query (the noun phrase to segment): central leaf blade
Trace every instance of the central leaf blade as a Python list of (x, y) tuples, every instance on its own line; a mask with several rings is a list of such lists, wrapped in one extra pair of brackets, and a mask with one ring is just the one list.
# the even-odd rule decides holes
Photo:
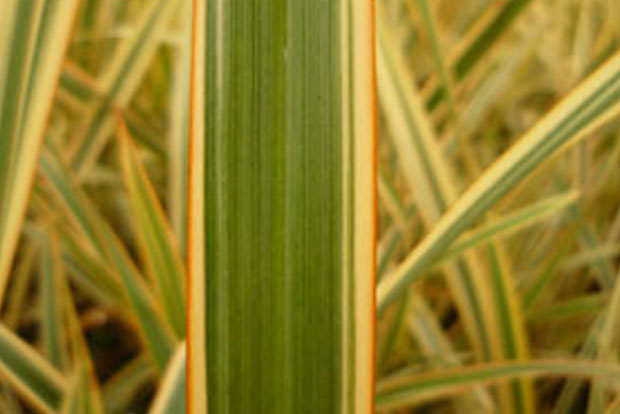
[(190, 411), (199, 413), (237, 413), (370, 413), (372, 403), (375, 176), (375, 136), (371, 3), (350, 0), (330, 1), (275, 0), (267, 2), (235, 0), (226, 2), (198, 2), (195, 9), (193, 114), (192, 131), (192, 206), (190, 229)]

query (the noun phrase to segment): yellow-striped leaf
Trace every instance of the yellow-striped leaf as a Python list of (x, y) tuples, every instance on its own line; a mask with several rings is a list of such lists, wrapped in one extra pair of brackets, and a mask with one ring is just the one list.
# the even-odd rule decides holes
[(389, 409), (409, 406), (468, 391), (475, 386), (488, 385), (517, 378), (531, 378), (544, 376), (577, 377), (610, 377), (615, 379), (620, 378), (620, 366), (613, 364), (600, 364), (587, 361), (563, 360), (534, 360), (530, 361), (480, 364), (475, 366), (462, 367), (425, 374), (403, 374), (385, 380), (378, 385), (377, 396), (377, 406), (379, 413)]
[(68, 388), (67, 381), (60, 372), (27, 344), (1, 324), (0, 327), (0, 374), (7, 379), (9, 383), (35, 407), (42, 412), (51, 414), (55, 413), (60, 409), (65, 393)]
[(111, 413), (117, 413), (126, 412), (128, 407), (139, 391), (143, 387), (155, 378), (157, 373), (155, 370), (148, 354), (141, 354), (130, 362), (113, 376), (103, 385), (102, 391), (106, 412)]
[(152, 0), (148, 5), (136, 25), (136, 30), (118, 45), (114, 56), (97, 82), (95, 90), (100, 91), (104, 99), (95, 101), (88, 110), (83, 127), (80, 132), (75, 147), (72, 152), (72, 167), (78, 178), (82, 178), (103, 149), (116, 125), (115, 117), (112, 108), (124, 108), (129, 102), (147, 71), (150, 62), (161, 42), (161, 39), (179, 4), (179, 0)]
[(594, 73), (562, 101), (492, 165), (481, 176), (458, 200), (447, 212), (427, 236), (415, 248), (395, 271), (381, 280), (377, 290), (378, 308), (382, 309), (402, 291), (403, 287), (420, 277), (420, 270), (440, 255), (443, 250), (505, 194), (525, 178), (535, 168), (601, 124), (617, 114), (618, 110), (617, 100), (620, 95), (620, 55), (614, 55), (607, 63)]
[(36, 169), (38, 156), (52, 103), (73, 20), (79, 4), (79, 0), (5, 0), (0, 3), (0, 232), (0, 304), (3, 299), (14, 252), (17, 244), (31, 186)]
[(41, 281), (41, 324), (42, 342), (47, 360), (63, 372), (67, 367), (67, 341), (63, 313), (65, 306), (63, 295), (64, 274), (57, 240), (52, 233), (47, 239), (41, 251), (41, 269), (40, 273)]
[(121, 160), (125, 181), (128, 191), (132, 211), (142, 255), (154, 284), (159, 300), (162, 304), (169, 322), (179, 338), (185, 338), (185, 269), (171, 230), (167, 222), (165, 214), (159, 202), (145, 170), (142, 166), (128, 132), (122, 124), (120, 129), (121, 143)]
[(179, 345), (175, 354), (171, 359), (168, 367), (159, 387), (157, 394), (149, 410), (149, 414), (169, 414), (186, 413), (186, 344), (184, 342)]
[[(401, 168), (427, 228), (433, 228), (443, 213), (457, 198), (458, 183), (450, 165), (444, 157), (436, 139), (433, 135), (431, 124), (425, 114), (425, 109), (408, 74), (402, 58), (395, 50), (395, 41), (390, 36), (389, 27), (385, 22), (384, 13), (379, 13), (379, 30), (377, 50), (379, 98), (386, 109), (385, 115), (392, 133), (392, 140), (399, 155)], [(507, 271), (498, 271), (497, 260), (491, 260), (488, 272), (481, 264), (481, 259), (470, 251), (452, 261), (443, 263), (442, 269), (474, 348), (476, 355), (483, 360), (498, 359), (518, 359), (526, 357), (526, 350), (522, 320), (512, 284), (513, 280), (507, 277)], [(533, 402), (531, 389), (526, 383), (514, 385), (512, 395), (508, 389), (500, 389), (500, 394), (503, 412), (533, 412)], [(491, 245), (490, 250), (497, 253), (488, 257), (494, 258), (501, 254), (501, 250)]]
[(258, 1), (234, 0), (225, 2), (195, 1), (191, 182), (190, 250), (189, 412), (193, 414), (243, 413), (372, 413), (373, 385), (374, 185), (374, 117), (372, 45), (372, 2), (355, 0), (316, 1), (296, 0)]
[(174, 348), (174, 333), (164, 317), (161, 307), (136, 267), (125, 248), (108, 223), (102, 218), (66, 167), (52, 150), (46, 150), (42, 156), (41, 163), (42, 171), (48, 181), (53, 192), (92, 251), (99, 255), (100, 260), (104, 260), (112, 266), (123, 288), (124, 299), (130, 304), (131, 310), (147, 347), (152, 353), (156, 366), (163, 371)]

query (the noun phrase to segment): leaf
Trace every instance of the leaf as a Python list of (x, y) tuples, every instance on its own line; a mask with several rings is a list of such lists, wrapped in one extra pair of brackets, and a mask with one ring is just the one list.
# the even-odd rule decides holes
[(25, 305), (26, 298), (32, 281), (34, 272), (33, 269), (38, 248), (35, 244), (30, 242), (23, 248), (22, 252), (19, 256), (19, 260), (15, 267), (13, 274), (13, 280), (10, 292), (7, 296), (6, 307), (3, 317), (3, 323), (9, 328), (14, 330), (18, 327)]
[(86, 248), (88, 241), (69, 229), (63, 228), (59, 230), (63, 260), (66, 267), (76, 284), (81, 287), (84, 292), (97, 300), (100, 304), (114, 308), (125, 314), (131, 314), (127, 310), (128, 301), (123, 289), (122, 282), (112, 266), (90, 249)]
[(185, 338), (185, 303), (185, 269), (171, 230), (166, 220), (165, 214), (158, 200), (153, 187), (149, 181), (147, 175), (138, 158), (125, 126), (121, 124), (120, 130), (121, 142), (121, 162), (126, 185), (128, 190), (133, 220), (136, 224), (136, 228), (141, 252), (161, 303), (162, 303), (169, 323), (179, 338)]
[[(65, 319), (66, 335), (68, 336), (72, 359), (73, 380), (64, 401), (62, 412), (66, 414), (103, 414), (103, 404), (94, 366), (90, 352), (83, 333), (74, 297), (65, 278), (59, 288), (62, 299)], [(59, 263), (61, 259), (58, 246), (52, 252), (55, 256), (55, 260)]]
[[(378, 65), (378, 88), (380, 100), (388, 110), (385, 115), (394, 145), (400, 158), (401, 169), (427, 228), (432, 229), (445, 211), (457, 198), (458, 183), (449, 163), (445, 160), (424, 108), (402, 58), (392, 45), (396, 43), (390, 36), (389, 27), (383, 14), (379, 12), (379, 29), (377, 53)], [(507, 266), (498, 266), (500, 256), (504, 255), (500, 248), (490, 245), (488, 249), (490, 266), (488, 271), (481, 266), (481, 261), (471, 252), (446, 263), (441, 267), (474, 350), (476, 357), (485, 360), (521, 359), (527, 356), (524, 327), (513, 285), (513, 279), (509, 277)], [(512, 406), (515, 412), (533, 412), (534, 408), (531, 385), (524, 382), (511, 385), (512, 392), (505, 387), (499, 390), (499, 394), (503, 411), (510, 412)]]
[(98, 81), (95, 90), (100, 91), (104, 98), (90, 106), (86, 115), (84, 126), (76, 140), (77, 145), (72, 152), (71, 163), (72, 169), (79, 179), (83, 178), (104, 147), (109, 137), (116, 127), (116, 121), (110, 109), (115, 107), (124, 108), (129, 102), (145, 74), (174, 12), (179, 4), (179, 0), (151, 0), (141, 16), (133, 35), (123, 40), (117, 47), (114, 56), (108, 64)]
[(557, 323), (563, 320), (570, 322), (575, 315), (580, 316), (584, 315), (589, 316), (599, 313), (608, 301), (607, 295), (597, 294), (589, 294), (571, 298), (550, 305), (538, 307), (530, 310), (526, 315), (529, 322), (533, 324), (550, 323)]
[(53, 102), (53, 98), (73, 21), (79, 4), (78, 0), (4, 0), (0, 5), (0, 98), (0, 303), (2, 303), (17, 242), (37, 164), (38, 155)]
[(258, 2), (234, 0), (226, 2), (195, 2), (191, 152), (190, 255), (189, 365), (190, 413), (258, 413), (372, 413), (373, 319), (375, 187), (375, 129), (372, 52), (372, 1), (343, 0), (320, 2), (302, 0)]
[[(68, 62), (63, 65), (63, 69), (60, 80), (59, 101), (69, 106), (77, 112), (82, 112), (84, 107), (93, 107), (99, 105), (105, 105), (110, 106), (108, 99), (104, 92), (99, 89), (103, 86), (98, 84), (95, 78), (72, 62)], [(128, 128), (140, 143), (142, 145), (150, 150), (159, 157), (166, 158), (166, 150), (163, 146), (157, 139), (163, 133), (159, 125), (150, 123), (138, 112), (128, 107), (118, 107), (117, 105), (116, 110), (122, 113)]]
[[(422, 352), (430, 359), (434, 358), (438, 360), (437, 365), (444, 369), (461, 365), (463, 364), (462, 358), (459, 358), (456, 350), (453, 344), (443, 330), (437, 318), (434, 318), (431, 310), (420, 294), (414, 294), (412, 297), (412, 311), (406, 322), (406, 326), (409, 332), (418, 339)], [(476, 410), (484, 412), (494, 412), (496, 408), (490, 392), (482, 387), (474, 387), (472, 394), (455, 400), (455, 405), (460, 408), (467, 407), (471, 410)]]
[(108, 262), (113, 268), (122, 285), (124, 298), (129, 303), (135, 321), (148, 349), (152, 352), (155, 364), (161, 370), (165, 369), (168, 359), (173, 351), (174, 341), (174, 334), (164, 318), (159, 305), (129, 256), (125, 248), (111, 228), (99, 214), (86, 195), (77, 184), (76, 180), (58, 158), (51, 148), (43, 153), (41, 161), (42, 171), (59, 202), (92, 251), (99, 255), (99, 259)]
[[(379, 18), (377, 42), (377, 63), (378, 95), (382, 106), (389, 109), (385, 114), (390, 133), (390, 137), (398, 155), (400, 168), (407, 184), (416, 202), (417, 209), (426, 228), (432, 228), (450, 202), (456, 198), (456, 190), (448, 164), (435, 144), (431, 125), (423, 112), (423, 107), (412, 86), (402, 60), (395, 51), (392, 45), (396, 43), (390, 36), (387, 23), (379, 6)], [(463, 257), (447, 263), (442, 266), (450, 292), (454, 298), (470, 341), (478, 358), (489, 359), (494, 349), (493, 338), (497, 336), (492, 333), (495, 324), (489, 319), (493, 313), (483, 307), (492, 302), (488, 299), (489, 291), (485, 286), (481, 276), (483, 269), (473, 257)]]
[(186, 2), (181, 8), (180, 31), (183, 36), (182, 41), (178, 42), (175, 52), (174, 63), (174, 82), (172, 86), (170, 108), (171, 106), (171, 125), (168, 139), (169, 143), (169, 172), (170, 182), (168, 188), (170, 211), (170, 222), (179, 245), (182, 256), (186, 258), (188, 198), (189, 158), (189, 122), (190, 118), (189, 109), (191, 73), (191, 46), (185, 40), (191, 38), (191, 2)]
[(511, 235), (548, 217), (558, 213), (558, 211), (564, 209), (578, 200), (578, 192), (568, 192), (570, 193), (553, 196), (520, 209), (511, 212), (505, 215), (497, 217), (485, 224), (479, 227), (465, 233), (459, 238), (454, 243), (441, 257), (439, 260), (444, 260), (475, 246), (478, 246), (492, 240), (497, 240)]
[[(488, 52), (493, 46), (497, 44), (499, 39), (516, 19), (526, 8), (531, 2), (531, 0), (508, 0), (497, 12), (475, 35), (465, 36), (465, 44), (459, 47), (459, 53), (452, 65), (452, 75), (456, 82), (463, 80), (472, 70), (475, 66)], [(444, 98), (446, 90), (439, 86), (432, 91), (426, 102), (426, 107), (431, 110)]]
[(66, 352), (66, 334), (63, 313), (63, 309), (65, 306), (63, 299), (63, 288), (64, 278), (62, 264), (57, 240), (55, 240), (55, 235), (52, 234), (47, 238), (41, 251), (41, 270), (40, 274), (41, 280), (41, 330), (43, 347), (47, 360), (51, 362), (55, 367), (62, 371), (66, 369), (68, 356)]
[(0, 373), (30, 404), (46, 414), (56, 413), (60, 406), (68, 385), (66, 379), (48, 362), (26, 343), (0, 324)]
[(178, 347), (170, 362), (151, 407), (148, 414), (173, 414), (186, 412), (186, 346), (183, 341)]
[(575, 360), (533, 360), (516, 362), (488, 363), (471, 366), (448, 369), (426, 374), (407, 374), (395, 376), (380, 383), (377, 392), (377, 408), (381, 413), (389, 409), (410, 406), (468, 391), (474, 386), (488, 385), (516, 378), (535, 378), (543, 376), (574, 377), (607, 377), (616, 378), (620, 377), (620, 366), (613, 364), (604, 364)]
[(428, 0), (417, 0), (422, 16), (422, 20), (428, 35), (434, 61), (437, 70), (438, 70), (441, 81), (441, 89), (444, 94), (447, 95), (450, 112), (452, 117), (457, 117), (457, 113), (455, 96), (455, 92), (453, 86), (454, 82), (451, 75), (444, 58), (444, 55), (434, 11)]
[(157, 373), (147, 354), (141, 354), (130, 362), (107, 381), (103, 386), (102, 392), (105, 404), (106, 412), (113, 413), (125, 412), (132, 400), (140, 390), (143, 387), (155, 378)]
[(615, 104), (620, 93), (620, 55), (615, 55), (601, 68), (589, 77), (541, 120), (490, 167), (481, 176), (458, 200), (441, 219), (428, 235), (423, 239), (394, 272), (382, 279), (377, 289), (378, 308), (381, 310), (402, 291), (403, 287), (421, 276), (420, 270), (440, 255), (445, 248), (506, 193), (526, 177), (535, 168), (555, 155), (616, 114), (617, 110)]

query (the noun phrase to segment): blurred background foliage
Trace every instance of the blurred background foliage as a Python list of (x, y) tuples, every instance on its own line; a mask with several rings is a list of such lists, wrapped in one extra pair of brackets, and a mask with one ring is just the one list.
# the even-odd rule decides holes
[[(377, 2), (380, 121), (379, 146), (379, 279), (398, 267), (440, 217), (469, 186), (509, 148), (584, 79), (618, 51), (620, 4), (616, 1), (579, 0), (573, 1), (476, 1), (388, 0)], [(408, 290), (408, 294), (391, 305), (379, 320), (377, 371), (394, 384), (400, 375), (492, 360), (584, 359), (618, 363), (617, 308), (618, 239), (620, 228), (620, 173), (617, 110), (612, 110), (602, 127), (585, 132), (585, 138), (560, 155), (547, 159), (443, 254), (454, 261), (443, 260), (425, 271), (429, 275)], [(440, 398), (436, 402), (404, 401), (392, 412), (449, 413), (491, 412), (594, 413), (618, 410), (617, 386), (569, 378), (550, 378), (498, 386), (490, 392), (469, 387), (464, 398)], [(400, 99), (389, 91), (393, 83), (395, 90), (409, 90), (409, 97)], [(503, 343), (499, 352), (492, 351), (494, 337)]]
[[(55, 92), (26, 215), (2, 305), (2, 323), (18, 336), (7, 331), (2, 367), (7, 381), (1, 390), (0, 411), (10, 413), (31, 412), (113, 413), (184, 412), (185, 261), (186, 171), (191, 3), (176, 0), (134, 1), (85, 0), (72, 2), (31, 0), (6, 3), (7, 19), (17, 19), (28, 12), (32, 38), (47, 36), (52, 25), (71, 37), (55, 39), (64, 55), (57, 78), (51, 79)], [(26, 62), (34, 68), (36, 52), (51, 47), (22, 38), (12, 50), (25, 50)], [(36, 360), (30, 365), (10, 362), (9, 351), (25, 355), (34, 348), (48, 360)], [(51, 58), (38, 64), (55, 73)], [(26, 168), (14, 159), (10, 166), (15, 170)], [(54, 10), (64, 8), (75, 12), (62, 16)], [(28, 184), (27, 180), (16, 181), (15, 187)], [(29, 151), (37, 155), (36, 144)]]

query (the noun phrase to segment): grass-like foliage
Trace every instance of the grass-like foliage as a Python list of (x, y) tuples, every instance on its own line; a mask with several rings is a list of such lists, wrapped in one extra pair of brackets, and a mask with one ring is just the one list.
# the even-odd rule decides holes
[(0, 0), (0, 414), (182, 414), (311, 413), (332, 414), (417, 413), (440, 414), (620, 413), (620, 260), (620, 1), (609, 0)]

